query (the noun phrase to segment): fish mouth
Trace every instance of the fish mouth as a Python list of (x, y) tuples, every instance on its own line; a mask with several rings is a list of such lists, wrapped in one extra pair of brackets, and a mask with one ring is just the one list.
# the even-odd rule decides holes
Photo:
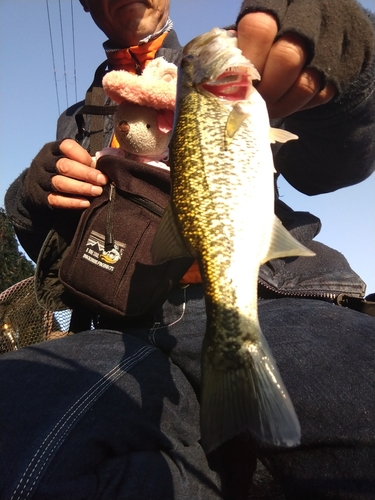
[(251, 76), (246, 69), (240, 67), (238, 68), (231, 68), (226, 70), (213, 81), (205, 82), (197, 86), (202, 90), (220, 99), (231, 101), (246, 100), (251, 92), (252, 82)]
[(186, 70), (195, 88), (208, 97), (215, 97), (225, 101), (235, 101), (247, 99), (252, 91), (252, 80), (260, 80), (260, 75), (250, 61), (246, 58), (238, 47), (236, 34), (230, 31), (215, 28), (208, 33), (198, 36), (186, 45), (183, 52), (182, 65)]

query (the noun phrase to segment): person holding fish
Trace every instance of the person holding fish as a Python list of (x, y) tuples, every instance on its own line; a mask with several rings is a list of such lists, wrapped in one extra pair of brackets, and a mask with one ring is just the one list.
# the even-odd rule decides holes
[[(309, 195), (329, 192), (364, 180), (375, 170), (375, 16), (361, 8), (355, 0), (273, 0), (244, 0), (236, 24), (228, 30), (215, 29), (192, 40), (182, 51), (169, 18), (169, 1), (79, 0), (109, 39), (105, 44), (108, 68), (140, 72), (151, 58), (161, 56), (180, 65), (174, 135), (170, 144), (171, 197), (150, 249), (156, 264), (186, 256), (195, 260), (162, 305), (141, 316), (119, 319), (90, 317), (96, 327), (59, 340), (32, 346), (1, 356), (1, 423), (3, 436), (0, 498), (59, 498), (247, 499), (258, 457), (279, 481), (287, 499), (364, 499), (373, 496), (375, 451), (374, 319), (364, 295), (366, 286), (340, 253), (314, 240), (322, 223), (310, 213), (293, 211), (274, 193), (274, 177), (281, 174), (296, 188)], [(35, 262), (46, 254), (45, 238), (59, 220), (75, 232), (80, 215), (111, 181), (92, 162), (96, 116), (90, 107), (84, 135), (78, 132), (82, 102), (59, 117), (57, 141), (46, 145), (28, 168), (7, 191), (6, 209), (24, 249)], [(112, 116), (104, 115), (103, 138), (105, 148), (112, 143)], [(63, 256), (52, 255), (51, 272)]]

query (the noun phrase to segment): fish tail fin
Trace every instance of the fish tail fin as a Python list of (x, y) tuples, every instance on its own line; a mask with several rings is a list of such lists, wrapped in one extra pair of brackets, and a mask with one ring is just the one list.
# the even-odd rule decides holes
[(257, 345), (253, 345), (243, 351), (243, 362), (237, 370), (217, 370), (205, 359), (202, 368), (201, 410), (201, 444), (207, 454), (224, 442), (235, 436), (246, 431), (259, 443), (265, 445), (290, 447), (298, 445), (300, 441), (300, 425), (292, 403), (267, 343), (262, 334), (262, 341)]

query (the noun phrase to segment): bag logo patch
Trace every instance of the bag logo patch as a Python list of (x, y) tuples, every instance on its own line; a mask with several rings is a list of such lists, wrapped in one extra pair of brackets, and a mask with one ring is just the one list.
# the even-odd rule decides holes
[(92, 230), (87, 240), (84, 253), (82, 256), (83, 259), (107, 271), (112, 273), (114, 272), (116, 263), (120, 260), (127, 244), (115, 240), (113, 249), (106, 251), (105, 248), (105, 238), (102, 234)]

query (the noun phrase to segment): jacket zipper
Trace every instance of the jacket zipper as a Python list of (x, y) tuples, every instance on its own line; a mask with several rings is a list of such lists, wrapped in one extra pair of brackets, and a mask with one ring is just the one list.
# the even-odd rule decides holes
[(258, 293), (258, 297), (261, 299), (269, 299), (274, 298), (289, 297), (311, 299), (323, 299), (330, 302), (335, 305), (350, 309), (375, 317), (375, 302), (372, 296), (369, 296), (365, 298), (364, 293), (346, 293), (338, 292), (340, 293), (328, 292), (304, 293), (282, 292), (271, 287), (265, 283), (260, 279), (258, 279), (258, 285), (267, 291), (269, 295), (266, 297)]
[(276, 297), (281, 296), (289, 297), (308, 298), (322, 298), (326, 299), (335, 300), (337, 295), (336, 293), (320, 292), (295, 292), (281, 291), (274, 288), (270, 286), (260, 279), (258, 279), (258, 284), (260, 287), (265, 289), (269, 296), (268, 298), (272, 298), (272, 296)]
[(320, 291), (300, 292), (290, 292), (278, 290), (274, 288), (266, 283), (260, 278), (258, 278), (258, 285), (263, 288), (265, 288), (271, 298), (272, 294), (275, 298), (278, 296), (291, 297), (295, 297), (317, 299), (327, 299), (336, 302), (338, 297), (341, 295), (345, 295), (356, 298), (361, 299), (364, 297), (364, 294), (360, 292), (357, 293), (353, 292), (349, 294), (344, 294), (341, 292), (324, 292)]

